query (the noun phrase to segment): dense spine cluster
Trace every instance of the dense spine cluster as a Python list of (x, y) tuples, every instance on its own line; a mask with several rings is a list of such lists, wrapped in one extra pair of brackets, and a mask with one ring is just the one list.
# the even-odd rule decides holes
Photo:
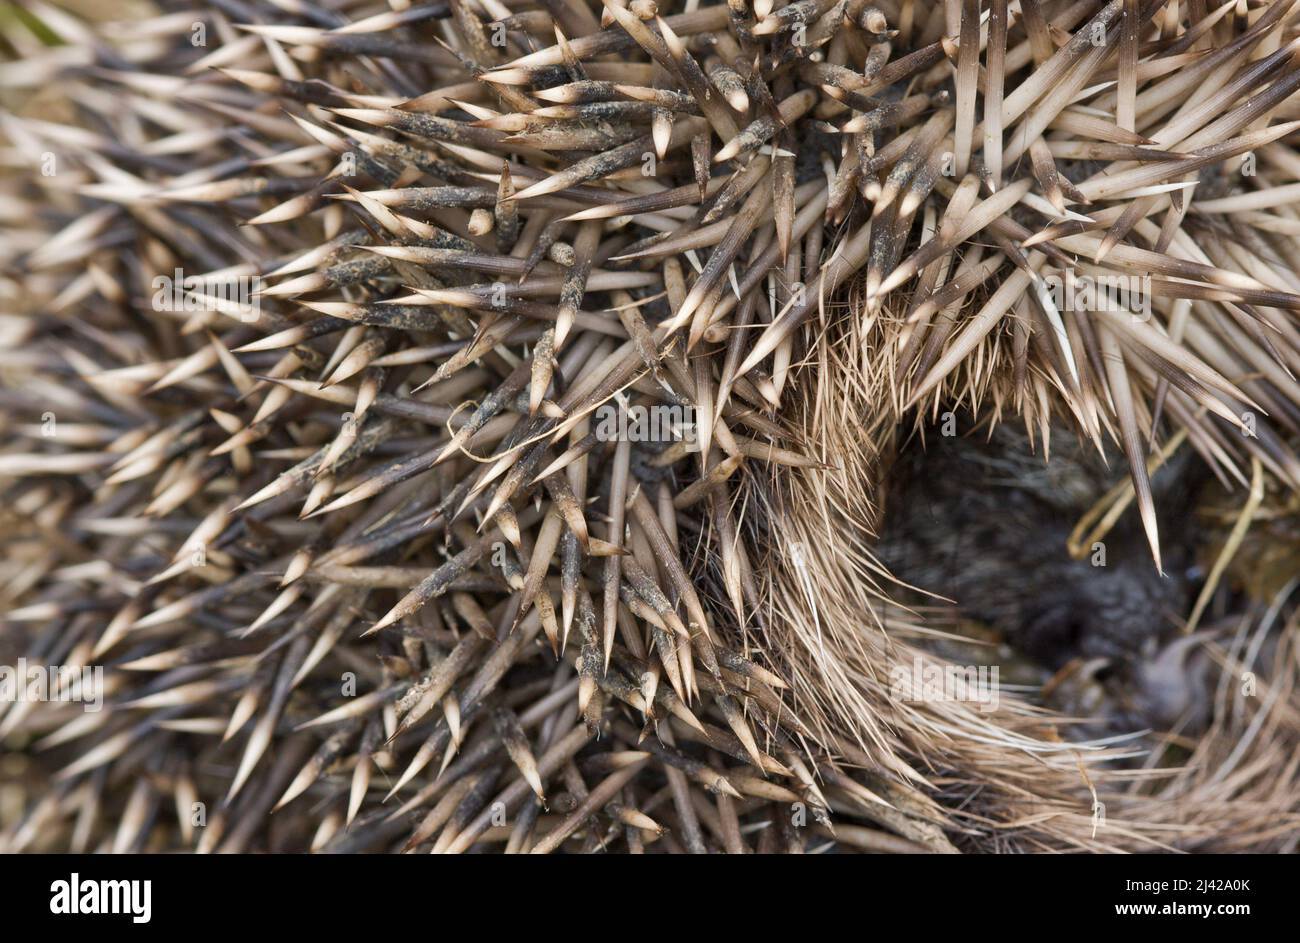
[[(821, 0), (664, 3), (647, 0), (435, 0), (428, 2), (207, 0), (199, 9), (165, 4), (141, 20), (95, 24), (39, 0), (23, 0), (1, 69), (4, 246), (0, 368), (6, 380), (0, 474), (8, 543), (0, 655), (75, 671), (102, 666), (103, 708), (89, 713), (72, 698), (0, 703), (0, 739), (26, 759), (19, 812), (0, 822), (0, 846), (13, 850), (643, 851), (952, 850), (956, 847), (1119, 847), (1159, 841), (1169, 809), (1114, 836), (1086, 836), (1095, 784), (1028, 705), (976, 722), (966, 705), (863, 709), (837, 655), (792, 650), (782, 624), (825, 644), (820, 619), (842, 604), (808, 568), (843, 549), (829, 535), (845, 518), (814, 500), (792, 508), (786, 483), (852, 468), (881, 433), (947, 402), (1018, 412), (1045, 436), (1053, 416), (1127, 453), (1132, 501), (1158, 569), (1162, 553), (1148, 475), (1179, 446), (1196, 451), (1225, 482), (1298, 490), (1300, 250), (1296, 2), (1173, 0)], [(1041, 748), (1052, 771), (1037, 798), (983, 792), (983, 782), (1021, 782)], [(884, 627), (862, 608), (855, 651), (901, 658)], [(818, 440), (818, 421), (853, 408), (859, 442)], [(862, 607), (887, 607), (869, 561), (862, 561)], [(849, 363), (848, 393), (820, 386)]]

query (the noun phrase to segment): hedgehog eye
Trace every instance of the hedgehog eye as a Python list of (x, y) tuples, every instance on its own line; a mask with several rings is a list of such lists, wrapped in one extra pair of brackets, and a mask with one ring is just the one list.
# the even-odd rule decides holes
[(1069, 616), (1064, 623), (1061, 635), (1063, 645), (1070, 650), (1077, 651), (1087, 634), (1087, 627), (1084, 621), (1079, 616)]

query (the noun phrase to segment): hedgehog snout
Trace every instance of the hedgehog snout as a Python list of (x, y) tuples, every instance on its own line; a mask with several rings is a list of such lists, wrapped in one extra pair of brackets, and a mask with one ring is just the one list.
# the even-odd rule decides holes
[(1159, 635), (1169, 622), (1169, 613), (1176, 608), (1183, 592), (1180, 583), (1172, 577), (1162, 577), (1146, 564), (1146, 570), (1139, 572), (1138, 565), (1102, 567), (1084, 561), (1059, 575), (1059, 583), (1041, 596), (1051, 600), (1046, 606), (1036, 599), (1027, 600), (1026, 615), (1019, 632), (1014, 633), (1012, 643), (1043, 665), (1058, 668), (1074, 657), (1111, 659), (1125, 662), (1135, 660), (1146, 641)]

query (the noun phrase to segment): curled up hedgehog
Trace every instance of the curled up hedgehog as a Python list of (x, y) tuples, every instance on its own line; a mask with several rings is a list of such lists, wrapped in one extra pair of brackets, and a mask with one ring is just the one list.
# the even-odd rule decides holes
[(1294, 0), (797, 0), (409, 0), (139, 2), (125, 5), (18, 0), (5, 6), (0, 77), (0, 516), (0, 851), (705, 852), (1293, 851), (1300, 835), (1300, 605), (1300, 329), (1300, 5)]

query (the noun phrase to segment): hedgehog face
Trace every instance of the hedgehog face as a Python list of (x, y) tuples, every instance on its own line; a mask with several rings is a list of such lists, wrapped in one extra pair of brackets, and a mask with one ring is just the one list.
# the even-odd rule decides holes
[[(1167, 633), (1186, 605), (1187, 585), (1182, 565), (1187, 555), (1180, 528), (1170, 525), (1169, 576), (1156, 571), (1139, 525), (1121, 518), (1084, 559), (1072, 559), (1066, 549), (1077, 522), (1118, 478), (1098, 454), (1070, 444), (1068, 431), (1056, 439), (1050, 463), (1035, 455), (1026, 436), (1005, 424), (990, 436), (979, 430), (960, 436), (929, 435), (925, 445), (909, 445), (890, 471), (890, 489), (880, 547), (881, 557), (903, 581), (953, 600), (964, 616), (990, 624), (1011, 644), (1047, 668), (1056, 669), (1076, 658), (1106, 658), (1122, 664), (1134, 660), (1150, 640)], [(1175, 486), (1168, 477), (1157, 476), (1159, 505), (1172, 525), (1185, 513), (1190, 471), (1184, 469)], [(974, 422), (963, 416), (968, 431)]]

